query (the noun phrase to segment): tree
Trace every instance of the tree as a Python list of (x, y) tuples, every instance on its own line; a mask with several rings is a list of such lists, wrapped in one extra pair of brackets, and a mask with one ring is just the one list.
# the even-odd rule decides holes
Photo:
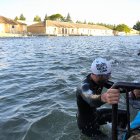
[(126, 25), (124, 24), (120, 24), (116, 26), (115, 30), (121, 32), (125, 32), (126, 33), (130, 32), (130, 28)]
[(96, 25), (92, 22), (88, 22), (89, 25)]
[(46, 20), (44, 21), (49, 20), (49, 18), (46, 13), (44, 20)]
[(136, 25), (133, 26), (133, 29), (140, 31), (140, 21), (137, 21)]
[(71, 18), (69, 13), (68, 13), (66, 18), (65, 21), (68, 22), (72, 22)]
[(82, 22), (77, 20), (76, 23), (80, 23), (81, 25)]
[(87, 24), (86, 19), (83, 23), (83, 24)]
[(40, 22), (41, 20), (42, 19), (38, 16), (35, 16), (33, 21)]
[(26, 20), (26, 18), (22, 15), (24, 14), (21, 14), (19, 20)]
[(60, 14), (54, 14), (48, 17), (50, 20), (51, 20), (64, 21), (64, 17)]
[(102, 23), (97, 23), (97, 25), (105, 26), (106, 27), (110, 29), (115, 30), (116, 26), (115, 28), (115, 25), (108, 24)]
[(16, 21), (20, 19), (16, 16), (14, 20)]

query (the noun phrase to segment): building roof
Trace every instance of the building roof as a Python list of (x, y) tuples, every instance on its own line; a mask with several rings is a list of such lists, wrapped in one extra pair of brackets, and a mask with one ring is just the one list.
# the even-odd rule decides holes
[(3, 17), (5, 16), (0, 16), (0, 23), (10, 24), (14, 25), (18, 25), (18, 24), (22, 25), (26, 25), (26, 24), (16, 21), (13, 20), (9, 18)]
[(43, 22), (38, 22), (40, 23), (36, 23), (29, 26), (27, 27), (45, 27), (45, 23)]
[(18, 21), (14, 21), (18, 24), (22, 25), (26, 25), (28, 24), (20, 22)]
[(75, 28), (75, 27), (72, 23), (66, 22), (54, 21), (50, 20), (46, 20), (47, 24), (47, 26), (61, 27), (68, 28)]
[(15, 21), (5, 17), (1, 16), (0, 17), (0, 23), (11, 24), (17, 25), (17, 23)]
[(19, 22), (29, 26), (33, 24), (38, 23), (38, 22), (31, 21), (23, 20), (16, 20)]
[(97, 29), (108, 30), (112, 30), (104, 26), (98, 25), (83, 24), (77, 23), (63, 22), (58, 21), (46, 20), (47, 26), (59, 27), (68, 28), (84, 28)]

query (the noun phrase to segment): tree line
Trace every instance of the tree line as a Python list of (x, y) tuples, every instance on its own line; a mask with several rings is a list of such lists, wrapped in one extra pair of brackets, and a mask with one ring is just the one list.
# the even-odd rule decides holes
[[(44, 20), (44, 21), (47, 20), (54, 20), (66, 22), (73, 22), (71, 19), (69, 12), (66, 17), (64, 17), (60, 14), (54, 14), (50, 16), (47, 16), (47, 14), (45, 15)], [(17, 20), (21, 20), (25, 21), (26, 19), (23, 15), (22, 13), (19, 17), (17, 15), (14, 20), (17, 21)], [(40, 16), (36, 15), (33, 20), (33, 21), (37, 22), (41, 22), (42, 21)]]
[[(84, 22), (80, 21), (76, 21), (76, 23), (79, 23), (93, 25), (101, 25), (106, 27), (115, 31), (123, 32), (127, 33), (130, 32), (131, 28), (124, 24), (114, 25), (102, 23), (98, 23), (88, 22), (87, 24), (86, 19)], [(65, 17), (60, 14), (54, 14), (49, 16), (48, 17), (46, 13), (46, 16), (45, 14), (44, 21), (47, 20), (52, 20), (66, 22), (71, 22), (71, 23), (73, 22), (69, 13), (68, 13), (66, 17)], [(134, 24), (133, 29), (138, 30), (140, 33), (140, 21), (137, 21), (135, 25)], [(22, 13), (19, 17), (17, 15), (14, 20), (17, 21), (17, 20), (21, 20), (25, 21), (26, 19)], [(41, 22), (42, 21), (40, 16), (36, 15), (33, 20), (33, 21), (37, 22)]]

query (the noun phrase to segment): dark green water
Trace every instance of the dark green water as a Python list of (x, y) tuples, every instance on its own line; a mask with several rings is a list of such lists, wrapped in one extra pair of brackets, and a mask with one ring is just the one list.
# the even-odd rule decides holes
[[(76, 120), (76, 114), (77, 108), (76, 104), (75, 91), (76, 88), (90, 71), (90, 66), (94, 58), (100, 56), (105, 57), (111, 61), (113, 67), (112, 78), (113, 82), (122, 81), (127, 81), (131, 82), (135, 80), (140, 81), (140, 58), (137, 54), (140, 49), (140, 36), (135, 36), (133, 37), (50, 37), (14, 38), (0, 38), (0, 140), (89, 140), (91, 139), (81, 135), (77, 127)], [(109, 139), (107, 138), (99, 137), (98, 139)]]

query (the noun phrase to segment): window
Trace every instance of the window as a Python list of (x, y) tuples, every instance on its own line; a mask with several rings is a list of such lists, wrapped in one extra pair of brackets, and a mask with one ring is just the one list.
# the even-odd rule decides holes
[(64, 28), (62, 28), (62, 34), (64, 34)]
[(74, 29), (72, 29), (71, 33), (73, 34), (74, 33)]
[(67, 29), (65, 29), (65, 34), (67, 34)]

